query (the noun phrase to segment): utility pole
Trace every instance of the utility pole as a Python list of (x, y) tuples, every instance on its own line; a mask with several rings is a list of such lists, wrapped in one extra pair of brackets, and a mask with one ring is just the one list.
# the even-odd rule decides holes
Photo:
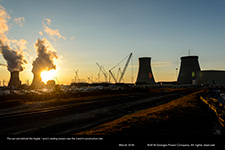
[(177, 76), (178, 72), (178, 68), (176, 68), (176, 80), (178, 77)]

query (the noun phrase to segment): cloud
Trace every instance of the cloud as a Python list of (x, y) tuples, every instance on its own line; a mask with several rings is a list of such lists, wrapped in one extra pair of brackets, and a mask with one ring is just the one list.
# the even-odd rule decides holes
[(12, 21), (16, 22), (16, 24), (17, 24), (21, 27), (23, 27), (23, 23), (25, 22), (25, 18), (23, 17), (18, 17), (20, 18), (16, 18)]
[(26, 45), (28, 42), (26, 40), (22, 39), (18, 40), (20, 41), (13, 39), (15, 40), (11, 40), (11, 43), (13, 43), (13, 46), (12, 47), (16, 49), (18, 48), (22, 50), (27, 49)]
[(51, 23), (51, 20), (47, 18), (46, 21), (46, 22), (50, 27)]
[(39, 35), (43, 35), (43, 32), (41, 31), (40, 30)]
[(66, 38), (60, 34), (58, 29), (54, 30), (49, 28), (48, 26), (44, 26), (44, 32), (50, 36), (51, 38), (55, 40), (55, 38), (53, 37), (57, 36), (59, 40), (61, 38), (65, 40)]
[(6, 12), (4, 7), (0, 5), (0, 40), (4, 43), (9, 41), (9, 40), (6, 35), (6, 33), (9, 29), (8, 25), (7, 23), (10, 18), (10, 17), (7, 12)]
[(155, 67), (160, 67), (171, 66), (173, 64), (170, 62), (152, 62), (152, 66)]
[(48, 26), (51, 26), (51, 20), (47, 18), (48, 19), (44, 19), (42, 23), (43, 24), (43, 28), (44, 28), (43, 32), (41, 30), (39, 33), (41, 36), (43, 33), (44, 32), (45, 33), (51, 37), (49, 38), (53, 38), (51, 39), (56, 40), (56, 36), (59, 40), (60, 38), (66, 40), (66, 37), (62, 36), (59, 31), (58, 29), (52, 29)]
[[(4, 58), (7, 62), (7, 66), (9, 71), (23, 71), (25, 67), (23, 66), (28, 63), (27, 62), (25, 59), (23, 52), (23, 49), (27, 49), (26, 48), (27, 41), (23, 39), (19, 40), (19, 41), (14, 39), (12, 40), (8, 39), (7, 37), (7, 33), (9, 29), (9, 27), (7, 23), (10, 18), (10, 17), (6, 11), (5, 11), (4, 7), (0, 5), (0, 54), (2, 54)], [(12, 47), (11, 45), (12, 43)]]

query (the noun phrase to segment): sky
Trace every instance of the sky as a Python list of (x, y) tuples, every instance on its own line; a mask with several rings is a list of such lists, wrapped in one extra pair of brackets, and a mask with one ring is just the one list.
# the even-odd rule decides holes
[[(27, 63), (24, 70), (20, 74), (20, 78), (24, 84), (28, 79), (31, 84), (33, 78), (32, 69), (32, 64), (37, 56), (35, 45), (38, 38), (42, 39), (45, 38), (57, 52), (58, 58), (56, 62), (57, 71), (56, 76), (60, 84), (70, 84), (75, 75), (74, 70), (78, 70), (79, 78), (85, 80), (89, 77), (96, 82), (98, 78), (99, 69), (96, 63), (98, 62), (107, 71), (133, 52), (133, 56), (124, 77), (124, 82), (135, 82), (137, 77), (138, 69), (138, 57), (151, 57), (152, 69), (154, 77), (157, 82), (164, 81), (176, 81), (180, 65), (180, 57), (189, 55), (189, 49), (191, 55), (195, 55), (199, 56), (199, 62), (202, 70), (225, 70), (225, 1), (221, 0), (62, 0), (1, 0), (0, 4), (10, 16), (7, 23), (10, 29), (6, 32), (8, 39), (20, 41), (22, 39), (26, 40), (26, 44), (23, 50)], [(10, 73), (5, 66), (0, 66), (0, 81), (4, 80), (8, 81), (10, 77)], [(0, 64), (7, 64), (1, 53), (0, 55)], [(126, 60), (119, 65), (123, 70)], [(113, 70), (116, 76), (119, 67)], [(103, 74), (100, 81), (104, 81)]]

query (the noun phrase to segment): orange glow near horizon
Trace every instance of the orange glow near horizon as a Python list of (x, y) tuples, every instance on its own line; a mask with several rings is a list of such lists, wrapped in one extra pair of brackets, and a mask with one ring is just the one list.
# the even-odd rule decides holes
[(46, 81), (53, 80), (56, 76), (56, 70), (52, 70), (54, 69), (47, 71), (45, 71), (41, 72), (41, 77), (43, 82), (46, 83), (48, 82)]

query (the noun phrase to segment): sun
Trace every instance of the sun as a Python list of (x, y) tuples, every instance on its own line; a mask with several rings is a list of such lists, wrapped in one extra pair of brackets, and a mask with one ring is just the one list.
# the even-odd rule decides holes
[(41, 72), (41, 77), (43, 82), (46, 83), (48, 82), (46, 81), (53, 80), (56, 76), (56, 70), (53, 70), (53, 69), (49, 71), (45, 71)]

